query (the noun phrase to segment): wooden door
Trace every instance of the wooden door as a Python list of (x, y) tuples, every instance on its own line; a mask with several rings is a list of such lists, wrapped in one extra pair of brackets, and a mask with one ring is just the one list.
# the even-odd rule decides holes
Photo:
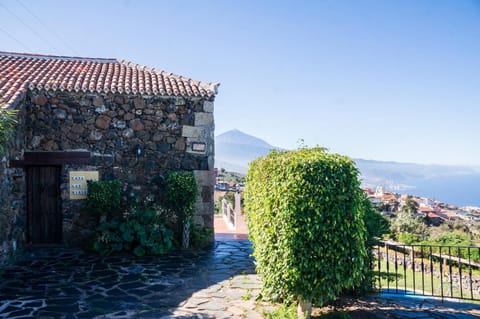
[(61, 243), (62, 235), (62, 217), (60, 199), (60, 166), (31, 166), (27, 168), (27, 202), (28, 224), (28, 238), (31, 244), (56, 244)]

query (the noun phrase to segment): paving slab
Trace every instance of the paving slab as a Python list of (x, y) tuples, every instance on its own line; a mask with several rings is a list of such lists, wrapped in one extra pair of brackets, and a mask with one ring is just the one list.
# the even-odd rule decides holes
[[(54, 248), (28, 249), (15, 263), (0, 270), (0, 318), (62, 318), (66, 319), (93, 318), (125, 319), (130, 318), (158, 318), (162, 319), (177, 318), (213, 319), (226, 318), (262, 318), (262, 309), (273, 309), (271, 304), (257, 300), (261, 287), (260, 277), (255, 273), (251, 244), (248, 240), (217, 241), (209, 248), (197, 251), (177, 251), (158, 257), (138, 257), (127, 255), (104, 257), (69, 248)], [(443, 319), (459, 318), (463, 319), (480, 318), (480, 305), (425, 298), (411, 298), (394, 295), (373, 295), (348, 301), (336, 310), (349, 311), (351, 318), (396, 319), (406, 318)]]
[(213, 318), (222, 317), (229, 305), (222, 292), (225, 284), (238, 275), (255, 274), (250, 242), (245, 240), (238, 242), (217, 242), (209, 248), (197, 251), (178, 251), (155, 257), (138, 257), (127, 255), (104, 257), (71, 248), (32, 248), (24, 252), (14, 264), (6, 266), (0, 273), (0, 318), (18, 318), (27, 317), (50, 318), (178, 318)]

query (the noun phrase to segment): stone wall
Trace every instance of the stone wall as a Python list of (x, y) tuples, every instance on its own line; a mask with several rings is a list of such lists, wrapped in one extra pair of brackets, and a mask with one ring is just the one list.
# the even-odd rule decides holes
[[(125, 204), (135, 201), (139, 204), (158, 201), (161, 196), (160, 185), (166, 172), (172, 170), (190, 170), (195, 172), (199, 186), (199, 194), (195, 218), (196, 224), (213, 228), (213, 186), (214, 138), (213, 101), (196, 98), (172, 98), (115, 94), (56, 93), (54, 92), (27, 92), (25, 102), (19, 107), (22, 111), (15, 144), (11, 149), (9, 159), (22, 159), (23, 151), (89, 151), (93, 157), (89, 165), (66, 165), (62, 166), (61, 190), (64, 238), (65, 242), (74, 242), (82, 236), (82, 231), (75, 230), (76, 227), (89, 222), (79, 214), (85, 205), (85, 200), (69, 200), (68, 174), (70, 170), (98, 170), (102, 179), (117, 179), (122, 182)], [(2, 182), (0, 193), (12, 192), (6, 197), (12, 207), (4, 207), (10, 219), (14, 216), (19, 217), (16, 223), (0, 220), (1, 227), (9, 226), (8, 234), (14, 234), (16, 229), (23, 228), (17, 240), (25, 241), (25, 177), (22, 169), (10, 169), (6, 157), (2, 163)], [(13, 207), (14, 202), (18, 202), (18, 208)], [(141, 153), (137, 154), (139, 148)]]
[[(16, 169), (10, 169), (8, 166), (7, 156), (3, 156), (0, 165), (1, 172), (0, 175), (1, 180), (0, 189), (0, 265), (4, 263), (7, 258), (16, 250), (18, 243), (22, 243), (25, 239), (26, 217), (24, 213), (25, 209), (25, 196), (21, 194), (24, 190), (23, 171)], [(15, 193), (19, 197), (13, 196)]]
[[(26, 197), (25, 190), (26, 188), (23, 169), (19, 168), (13, 168), (9, 166), (9, 159), (14, 158), (21, 158), (23, 151), (24, 130), (21, 129), (15, 132), (10, 144), (6, 148), (6, 153), (2, 154), (0, 166), (0, 265), (4, 263), (8, 257), (13, 255), (17, 249), (25, 242), (26, 236)], [(22, 108), (18, 114), (18, 127), (24, 128), (24, 113)]]

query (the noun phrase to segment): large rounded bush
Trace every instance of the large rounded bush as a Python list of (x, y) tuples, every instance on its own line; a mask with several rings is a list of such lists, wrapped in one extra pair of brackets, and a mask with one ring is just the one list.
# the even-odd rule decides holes
[(358, 172), (352, 160), (346, 157), (325, 152), (323, 148), (303, 149), (282, 152), (274, 151), (267, 156), (257, 159), (250, 164), (247, 176), (244, 196), (246, 213), (250, 236), (253, 244), (257, 268), (263, 282), (263, 294), (277, 300), (286, 302), (303, 301), (313, 301), (320, 305), (336, 297), (342, 290), (354, 287), (364, 278), (366, 268), (367, 254), (365, 245), (366, 237), (366, 230), (363, 218), (363, 199), (358, 176)]

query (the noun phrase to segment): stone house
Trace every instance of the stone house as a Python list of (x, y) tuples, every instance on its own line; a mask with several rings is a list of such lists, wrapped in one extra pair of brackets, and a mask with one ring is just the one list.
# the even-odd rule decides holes
[(198, 81), (123, 60), (54, 56), (0, 52), (0, 97), (3, 108), (18, 110), (18, 121), (11, 144), (1, 158), (0, 185), (0, 260), (11, 250), (22, 244), (76, 244), (90, 231), (84, 215), (86, 200), (86, 179), (118, 179), (123, 184), (124, 201), (154, 202), (158, 199), (161, 180), (166, 172), (172, 170), (193, 170), (199, 185), (195, 222), (201, 226), (213, 228), (214, 140), (214, 100), (219, 84)]

